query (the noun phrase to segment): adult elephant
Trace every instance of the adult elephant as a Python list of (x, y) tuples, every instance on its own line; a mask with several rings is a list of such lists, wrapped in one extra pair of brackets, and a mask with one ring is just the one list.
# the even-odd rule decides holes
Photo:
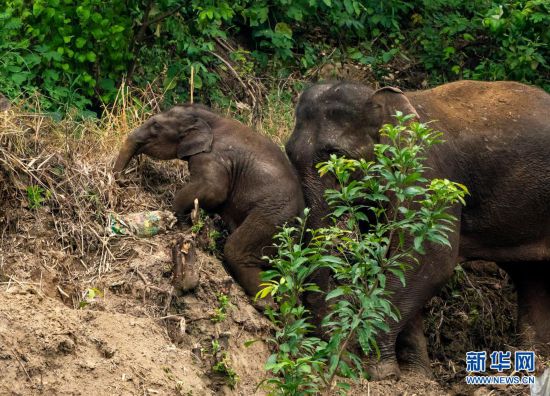
[[(423, 306), (449, 279), (457, 262), (470, 259), (495, 261), (510, 274), (518, 290), (519, 324), (525, 347), (550, 351), (550, 96), (540, 89), (513, 82), (490, 82), (458, 81), (427, 90), (407, 93), (391, 87), (374, 90), (356, 83), (336, 82), (320, 83), (309, 88), (301, 95), (296, 112), (296, 126), (285, 148), (302, 181), (306, 206), (311, 207), (310, 227), (324, 226), (329, 209), (323, 197), (325, 188), (334, 188), (334, 179), (329, 176), (320, 178), (314, 164), (328, 159), (334, 153), (352, 158), (373, 159), (373, 145), (380, 141), (379, 130), (383, 124), (393, 122), (392, 116), (398, 110), (406, 114), (415, 113), (422, 122), (434, 120), (430, 127), (444, 132), (444, 143), (431, 148), (426, 163), (432, 169), (427, 176), (445, 178), (467, 185), (470, 192), (465, 207), (456, 206), (451, 209), (460, 221), (456, 225), (456, 231), (450, 235), (451, 249), (430, 245), (420, 264), (406, 273), (407, 284), (404, 288), (396, 278), (386, 284), (392, 294), (391, 300), (401, 312), (401, 321), (390, 323), (390, 331), (378, 337), (381, 356), (380, 362), (373, 369), (374, 377), (399, 376), (400, 366), (430, 372), (420, 313)], [(320, 316), (327, 312), (323, 297), (308, 295), (305, 302)], [(329, 288), (327, 272), (316, 274), (315, 280), (324, 289)]]
[(304, 205), (301, 187), (295, 171), (282, 150), (270, 140), (238, 122), (219, 116), (206, 107), (194, 104), (175, 107), (152, 117), (128, 136), (115, 163), (114, 172), (119, 173), (127, 166), (132, 157), (138, 154), (145, 154), (157, 159), (167, 160), (179, 158), (188, 162), (190, 179), (175, 196), (174, 210), (179, 219), (188, 214), (194, 205), (194, 200), (198, 199), (201, 207), (208, 211), (219, 213), (229, 228), (230, 234), (224, 246), (224, 256), (229, 272), (249, 295), (255, 295), (259, 289), (260, 273), (266, 267), (262, 258), (273, 244), (272, 239), (278, 228), (301, 214)]

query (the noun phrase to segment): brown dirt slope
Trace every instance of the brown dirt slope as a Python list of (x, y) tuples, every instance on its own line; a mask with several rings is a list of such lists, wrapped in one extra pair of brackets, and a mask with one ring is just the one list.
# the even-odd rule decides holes
[[(0, 394), (26, 395), (35, 394), (71, 395), (86, 394), (133, 395), (248, 395), (265, 393), (256, 388), (266, 375), (262, 367), (270, 352), (265, 340), (273, 333), (272, 325), (254, 309), (240, 288), (232, 282), (216, 256), (199, 251), (195, 267), (201, 279), (196, 290), (169, 300), (172, 243), (178, 235), (189, 230), (179, 229), (149, 239), (110, 236), (105, 230), (109, 213), (127, 213), (169, 208), (175, 190), (186, 181), (186, 167), (179, 162), (155, 162), (145, 159), (129, 170), (123, 187), (115, 183), (110, 172), (114, 155), (122, 136), (150, 113), (122, 107), (121, 113), (108, 113), (101, 121), (55, 122), (39, 114), (29, 114), (15, 106), (0, 116)], [(432, 380), (407, 375), (400, 381), (365, 382), (353, 387), (352, 394), (393, 395), (496, 394), (494, 389), (468, 388), (463, 385), (465, 351), (485, 346), (505, 348), (513, 342), (511, 325), (514, 306), (510, 285), (501, 271), (477, 272), (468, 270), (457, 274), (453, 282), (429, 304), (426, 324), (436, 379)], [(213, 222), (207, 222), (197, 239), (205, 251), (215, 251)], [(227, 313), (220, 312), (219, 295), (228, 295)], [(526, 389), (507, 390), (508, 394), (524, 394)], [(243, 343), (258, 340), (247, 348)]]
[[(49, 394), (88, 394), (91, 388), (94, 394), (191, 394), (195, 395), (228, 394), (253, 394), (260, 378), (265, 376), (262, 367), (269, 353), (264, 342), (258, 341), (245, 349), (244, 341), (265, 338), (270, 325), (249, 303), (240, 289), (232, 285), (216, 259), (200, 254), (198, 260), (209, 268), (201, 268), (201, 286), (192, 294), (179, 297), (175, 303), (178, 313), (164, 313), (164, 320), (154, 313), (163, 309), (164, 294), (146, 290), (142, 281), (130, 268), (138, 268), (142, 276), (157, 280), (154, 286), (168, 289), (169, 281), (162, 277), (162, 269), (169, 260), (168, 249), (160, 249), (156, 254), (144, 256), (140, 253), (128, 263), (128, 270), (109, 275), (95, 286), (105, 293), (82, 309), (72, 309), (57, 299), (46, 296), (40, 285), (14, 281), (0, 293), (0, 341), (2, 352), (0, 356), (0, 394), (29, 394), (33, 391)], [(218, 342), (222, 352), (227, 352), (228, 363), (240, 377), (233, 392), (227, 385), (227, 378), (213, 370), (213, 366), (222, 359), (213, 350), (213, 342)], [(226, 320), (219, 323), (212, 322), (217, 305), (216, 293), (222, 290), (232, 297)]]

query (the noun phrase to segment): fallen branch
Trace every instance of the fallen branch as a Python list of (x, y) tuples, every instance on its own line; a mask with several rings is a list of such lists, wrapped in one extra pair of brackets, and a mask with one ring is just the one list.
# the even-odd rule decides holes
[(212, 51), (208, 51), (209, 53), (217, 58), (228, 67), (228, 68), (237, 79), (243, 88), (246, 94), (248, 94), (252, 99), (252, 105), (253, 109), (255, 109), (258, 102), (256, 97), (252, 91), (242, 79), (238, 73), (232, 66), (228, 61), (218, 54)]

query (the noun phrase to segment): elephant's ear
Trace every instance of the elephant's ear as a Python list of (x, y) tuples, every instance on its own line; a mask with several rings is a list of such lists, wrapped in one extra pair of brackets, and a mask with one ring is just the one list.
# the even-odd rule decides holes
[(396, 120), (393, 116), (398, 111), (402, 112), (404, 115), (413, 114), (418, 118), (419, 118), (418, 114), (408, 99), (400, 89), (393, 87), (384, 87), (375, 91), (370, 101), (374, 108), (374, 112), (378, 118), (377, 122), (380, 126), (387, 123), (392, 123)]
[(213, 133), (209, 124), (205, 121), (199, 118), (195, 118), (182, 128), (180, 141), (178, 145), (177, 154), (178, 158), (183, 159), (199, 153), (211, 151), (213, 140)]

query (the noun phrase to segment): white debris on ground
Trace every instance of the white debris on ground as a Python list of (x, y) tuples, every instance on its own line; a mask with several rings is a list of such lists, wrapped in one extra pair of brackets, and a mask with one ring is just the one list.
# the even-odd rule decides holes
[(133, 235), (139, 237), (150, 237), (166, 231), (173, 228), (177, 221), (173, 213), (169, 211), (149, 211), (126, 214), (127, 215), (120, 215), (113, 213), (109, 213), (107, 229), (108, 234), (112, 236), (123, 235)]

